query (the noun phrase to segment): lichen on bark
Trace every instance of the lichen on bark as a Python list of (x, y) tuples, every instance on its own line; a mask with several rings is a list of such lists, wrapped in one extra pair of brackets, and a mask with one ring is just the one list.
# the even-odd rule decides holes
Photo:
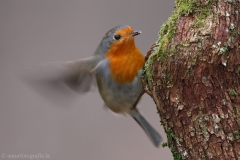
[(162, 27), (159, 33), (159, 38), (156, 43), (159, 45), (153, 52), (146, 63), (144, 69), (144, 74), (158, 109), (162, 124), (167, 134), (168, 138), (167, 146), (171, 147), (174, 159), (240, 159), (240, 65), (240, 19), (239, 15), (240, 9), (240, 2), (236, 0), (176, 0), (176, 9), (168, 20)]

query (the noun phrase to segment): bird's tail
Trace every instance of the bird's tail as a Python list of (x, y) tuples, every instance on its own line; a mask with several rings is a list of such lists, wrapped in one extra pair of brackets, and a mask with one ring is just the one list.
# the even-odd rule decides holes
[(134, 119), (143, 129), (146, 133), (155, 146), (158, 147), (161, 141), (162, 141), (162, 137), (160, 135), (147, 121), (141, 114), (137, 109), (135, 109), (130, 111), (130, 114)]

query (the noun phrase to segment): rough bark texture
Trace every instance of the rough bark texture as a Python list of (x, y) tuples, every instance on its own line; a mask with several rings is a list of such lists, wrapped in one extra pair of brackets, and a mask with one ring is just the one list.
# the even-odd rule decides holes
[(153, 52), (145, 66), (145, 75), (154, 99), (158, 109), (162, 124), (168, 137), (168, 142), (163, 145), (170, 147), (175, 159), (240, 159), (240, 37), (240, 19), (239, 15), (240, 9), (240, 1), (234, 0), (176, 0), (176, 10), (159, 32), (160, 36), (158, 42), (159, 46)]

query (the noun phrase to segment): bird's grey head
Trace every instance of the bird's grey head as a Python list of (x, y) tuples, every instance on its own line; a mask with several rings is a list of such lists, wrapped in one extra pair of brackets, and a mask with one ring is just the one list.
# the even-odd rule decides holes
[(98, 47), (95, 53), (96, 54), (103, 55), (107, 52), (113, 41), (117, 39), (119, 37), (114, 37), (116, 32), (116, 31), (126, 28), (131, 28), (132, 30), (132, 27), (128, 25), (119, 25), (111, 29), (105, 34)]

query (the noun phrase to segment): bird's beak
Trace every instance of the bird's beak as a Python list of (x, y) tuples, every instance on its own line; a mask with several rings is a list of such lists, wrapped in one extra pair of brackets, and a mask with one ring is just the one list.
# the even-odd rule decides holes
[(133, 36), (134, 36), (138, 35), (142, 33), (140, 30), (135, 30), (130, 34)]

